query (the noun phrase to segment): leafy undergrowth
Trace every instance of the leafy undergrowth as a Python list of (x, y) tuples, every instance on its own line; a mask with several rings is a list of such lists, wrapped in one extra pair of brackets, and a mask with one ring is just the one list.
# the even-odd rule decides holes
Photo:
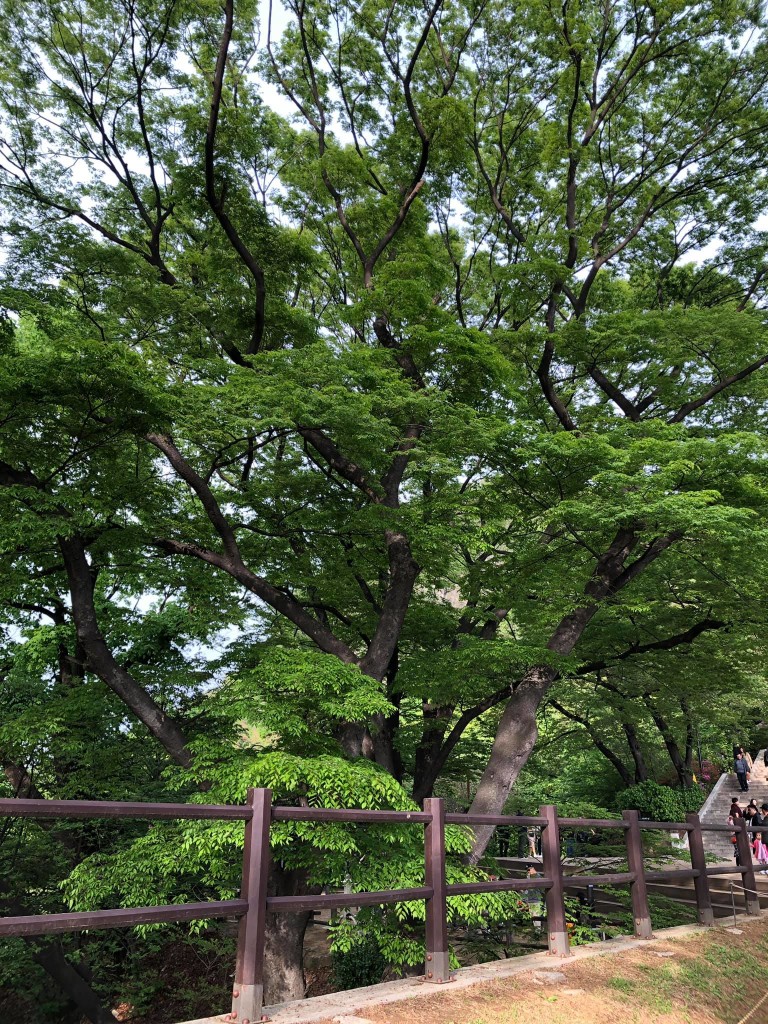
[(552, 962), (547, 968), (565, 972), (567, 982), (553, 985), (537, 985), (531, 972), (461, 990), (441, 990), (440, 995), (420, 997), (387, 1006), (359, 1008), (358, 1014), (379, 1024), (529, 1024), (533, 1019), (542, 1024), (649, 1024), (736, 1024), (754, 1009), (748, 1024), (764, 1021), (768, 997), (757, 1007), (768, 991), (768, 919), (739, 923), (740, 935), (718, 927), (708, 932), (651, 943), (647, 947), (574, 962)]

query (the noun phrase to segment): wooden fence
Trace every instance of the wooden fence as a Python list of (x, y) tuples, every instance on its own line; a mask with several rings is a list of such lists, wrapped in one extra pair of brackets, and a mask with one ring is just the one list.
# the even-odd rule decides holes
[[(684, 824), (641, 820), (636, 810), (625, 810), (621, 819), (560, 818), (554, 805), (542, 805), (538, 816), (447, 814), (442, 798), (427, 798), (422, 812), (409, 812), (274, 806), (269, 789), (251, 789), (245, 805), (161, 804), (119, 802), (0, 799), (0, 816), (49, 819), (115, 818), (241, 820), (246, 824), (240, 899), (151, 907), (0, 918), (0, 936), (39, 936), (57, 933), (234, 916), (239, 919), (237, 958), (230, 1019), (238, 1024), (250, 1024), (262, 1020), (264, 944), (267, 913), (375, 905), (422, 899), (426, 902), (426, 982), (440, 984), (450, 981), (446, 900), (454, 895), (533, 889), (544, 890), (549, 953), (562, 957), (569, 955), (561, 849), (561, 828), (616, 829), (624, 832), (629, 871), (568, 878), (568, 887), (627, 883), (630, 888), (635, 937), (650, 938), (653, 932), (645, 884), (655, 880), (694, 879), (699, 924), (710, 925), (714, 922), (708, 880), (711, 875), (736, 873), (742, 876), (747, 914), (760, 913), (747, 825), (741, 818), (737, 827), (702, 823), (697, 814), (688, 814)], [(375, 892), (290, 896), (268, 896), (271, 822), (285, 820), (354, 823), (421, 823), (425, 829), (425, 883), (422, 887)], [(446, 884), (445, 824), (538, 827), (542, 829), (542, 876)], [(687, 831), (692, 867), (667, 871), (645, 871), (641, 830)], [(706, 866), (702, 830), (736, 832), (741, 866)]]

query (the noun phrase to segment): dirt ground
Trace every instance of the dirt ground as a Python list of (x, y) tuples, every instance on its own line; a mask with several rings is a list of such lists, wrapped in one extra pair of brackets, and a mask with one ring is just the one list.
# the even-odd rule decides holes
[(756, 1024), (768, 1021), (768, 920), (739, 924), (740, 935), (721, 928), (691, 936), (652, 943), (648, 948), (574, 962), (553, 960), (549, 969), (563, 972), (566, 982), (540, 984), (535, 981), (534, 972), (457, 991), (442, 990), (439, 996), (427, 996), (383, 1006), (360, 1008), (359, 1015), (378, 1024), (600, 1024)]

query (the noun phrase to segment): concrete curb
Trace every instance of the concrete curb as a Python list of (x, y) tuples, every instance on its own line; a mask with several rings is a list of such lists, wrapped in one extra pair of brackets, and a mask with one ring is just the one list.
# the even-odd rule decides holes
[[(600, 956), (613, 955), (632, 949), (647, 948), (656, 942), (705, 934), (711, 929), (696, 925), (684, 925), (656, 931), (652, 939), (635, 939), (629, 936), (621, 936), (607, 941), (573, 948), (571, 956), (563, 959), (552, 957), (547, 951), (459, 969), (450, 985), (426, 985), (419, 979), (409, 978), (264, 1008), (264, 1013), (276, 1024), (309, 1024), (343, 1015), (365, 1016), (365, 1009), (419, 997), (453, 993), (481, 983), (501, 980), (534, 970), (567, 971), (569, 964)], [(185, 1022), (185, 1024), (229, 1024), (228, 1017), (222, 1015)], [(740, 915), (739, 925), (768, 918), (768, 911), (762, 911), (759, 916), (746, 917)], [(714, 928), (732, 927), (732, 918), (723, 918), (715, 923)]]

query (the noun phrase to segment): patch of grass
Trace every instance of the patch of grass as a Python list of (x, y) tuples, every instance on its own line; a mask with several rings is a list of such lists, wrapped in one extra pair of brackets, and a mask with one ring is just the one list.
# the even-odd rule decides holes
[(618, 977), (614, 977), (608, 980), (608, 986), (613, 989), (629, 994), (634, 992), (636, 987), (636, 983), (629, 979), (620, 976)]

